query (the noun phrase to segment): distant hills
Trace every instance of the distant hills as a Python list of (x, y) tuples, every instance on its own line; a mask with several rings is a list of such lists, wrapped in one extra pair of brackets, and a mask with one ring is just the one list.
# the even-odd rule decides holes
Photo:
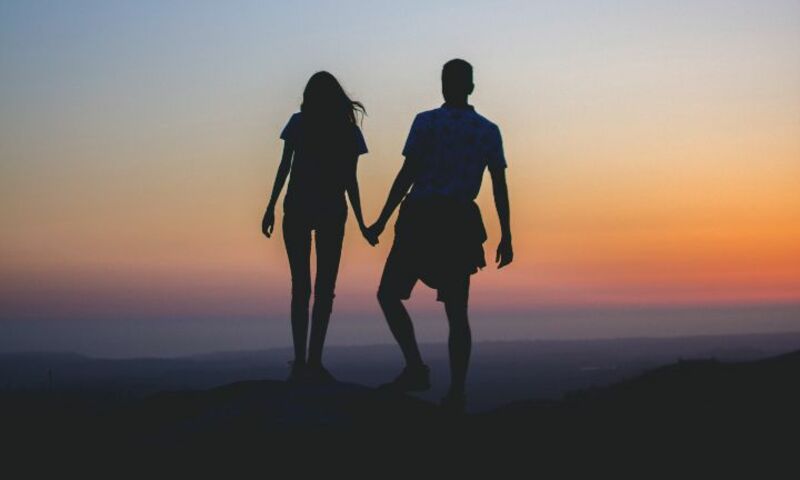
[[(486, 342), (475, 343), (469, 379), (469, 407), (472, 412), (486, 411), (517, 401), (528, 399), (558, 399), (567, 392), (606, 385), (626, 379), (653, 368), (683, 359), (712, 358), (727, 361), (753, 360), (800, 349), (800, 333), (780, 334), (591, 340)], [(83, 394), (91, 392), (109, 397), (137, 399), (163, 391), (202, 390), (242, 381), (285, 378), (288, 372), (287, 360), (292, 356), (288, 348), (260, 351), (226, 352), (175, 358), (101, 359), (72, 354), (30, 353), (0, 354), (0, 391), (17, 391), (53, 390), (63, 393)], [(401, 369), (401, 355), (394, 344), (350, 347), (333, 346), (326, 350), (326, 364), (342, 382), (374, 386), (392, 377)], [(418, 396), (423, 400), (438, 401), (448, 384), (447, 347), (443, 344), (422, 344), (423, 355), (432, 368), (433, 390)]]
[(468, 463), (472, 454), (484, 459), (508, 457), (520, 462), (528, 455), (581, 455), (602, 451), (606, 455), (669, 455), (676, 452), (698, 451), (707, 454), (763, 447), (776, 454), (776, 448), (793, 448), (800, 421), (800, 350), (766, 359), (728, 363), (713, 359), (678, 361), (611, 385), (572, 392), (557, 400), (525, 400), (478, 414), (455, 416), (424, 400), (405, 395), (392, 395), (354, 384), (340, 383), (325, 386), (295, 385), (273, 380), (244, 381), (205, 390), (164, 392), (139, 398), (113, 396), (98, 392), (17, 391), (0, 394), (0, 418), (3, 426), (4, 452), (86, 451), (132, 455), (173, 455), (262, 453), (282, 456), (305, 452), (313, 458), (316, 451), (330, 455), (368, 455), (432, 455)]

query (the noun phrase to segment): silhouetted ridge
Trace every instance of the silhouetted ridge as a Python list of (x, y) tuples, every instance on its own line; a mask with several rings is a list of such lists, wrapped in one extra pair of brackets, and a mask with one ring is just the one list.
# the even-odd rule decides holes
[(556, 451), (574, 451), (635, 449), (672, 448), (672, 444), (695, 449), (758, 447), (794, 434), (800, 424), (797, 407), (800, 403), (800, 351), (763, 360), (733, 363), (712, 360), (688, 360), (661, 367), (614, 385), (574, 392), (557, 401), (523, 401), (483, 414), (460, 416), (447, 415), (438, 406), (411, 396), (392, 394), (353, 384), (338, 383), (323, 385), (298, 384), (269, 380), (239, 382), (205, 390), (163, 392), (143, 399), (110, 397), (87, 393), (7, 392), (0, 395), (0, 412), (6, 438), (13, 438), (17, 449), (36, 451), (70, 448), (129, 449), (133, 451), (223, 451), (334, 448), (347, 452), (362, 448), (382, 449), (390, 443), (421, 452), (448, 450), (464, 456), (466, 451), (521, 457), (543, 448)]
[(491, 434), (521, 432), (535, 427), (539, 431), (568, 435), (580, 432), (597, 441), (638, 438), (685, 443), (710, 442), (707, 447), (738, 442), (748, 444), (756, 439), (773, 438), (793, 434), (800, 423), (797, 407), (800, 403), (800, 351), (762, 360), (730, 363), (713, 360), (688, 360), (654, 369), (634, 378), (609, 386), (570, 393), (559, 402), (518, 402), (478, 418), (479, 425)]
[(264, 380), (239, 382), (203, 391), (168, 392), (157, 394), (142, 401), (132, 412), (151, 428), (190, 428), (194, 431), (209, 431), (242, 428), (250, 430), (265, 429), (287, 429), (317, 427), (336, 427), (360, 425), (388, 425), (427, 419), (435, 414), (435, 407), (430, 403), (408, 396), (385, 394), (376, 390), (353, 384), (337, 383), (322, 385), (295, 384), (279, 381)]

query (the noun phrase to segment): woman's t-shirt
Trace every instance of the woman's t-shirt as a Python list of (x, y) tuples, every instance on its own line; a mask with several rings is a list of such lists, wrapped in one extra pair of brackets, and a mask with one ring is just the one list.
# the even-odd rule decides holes
[(356, 124), (342, 124), (328, 128), (314, 128), (305, 120), (302, 111), (291, 116), (280, 137), (294, 149), (294, 154), (287, 192), (284, 202), (284, 211), (288, 213), (323, 218), (346, 214), (345, 192), (348, 180), (354, 175), (358, 156), (368, 152), (362, 132)]

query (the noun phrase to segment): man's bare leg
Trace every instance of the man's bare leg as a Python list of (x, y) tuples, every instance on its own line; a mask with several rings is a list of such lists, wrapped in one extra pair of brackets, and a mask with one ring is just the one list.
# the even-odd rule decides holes
[(379, 291), (378, 296), (378, 300), (391, 332), (398, 343), (404, 356), (407, 367), (419, 367), (424, 365), (418, 346), (413, 325), (409, 315), (400, 298)]
[(448, 341), (451, 376), (450, 394), (464, 397), (466, 380), (472, 345), (471, 332), (468, 320), (468, 306), (466, 297), (445, 301), (445, 308), (449, 326), (449, 336)]

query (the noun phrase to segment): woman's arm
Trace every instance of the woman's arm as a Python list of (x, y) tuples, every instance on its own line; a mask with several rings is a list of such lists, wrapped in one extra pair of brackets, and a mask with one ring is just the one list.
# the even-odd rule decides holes
[(377, 239), (367, 233), (367, 228), (364, 222), (361, 205), (360, 194), (357, 177), (357, 164), (358, 158), (356, 157), (353, 161), (353, 167), (349, 178), (347, 184), (346, 190), (355, 216), (360, 230), (370, 244), (374, 246), (377, 242)]
[(275, 206), (291, 169), (292, 162), (292, 158), (294, 150), (292, 146), (287, 142), (285, 142), (280, 164), (278, 168), (271, 196), (262, 221), (262, 233), (269, 238), (273, 232), (275, 217), (274, 212)]

